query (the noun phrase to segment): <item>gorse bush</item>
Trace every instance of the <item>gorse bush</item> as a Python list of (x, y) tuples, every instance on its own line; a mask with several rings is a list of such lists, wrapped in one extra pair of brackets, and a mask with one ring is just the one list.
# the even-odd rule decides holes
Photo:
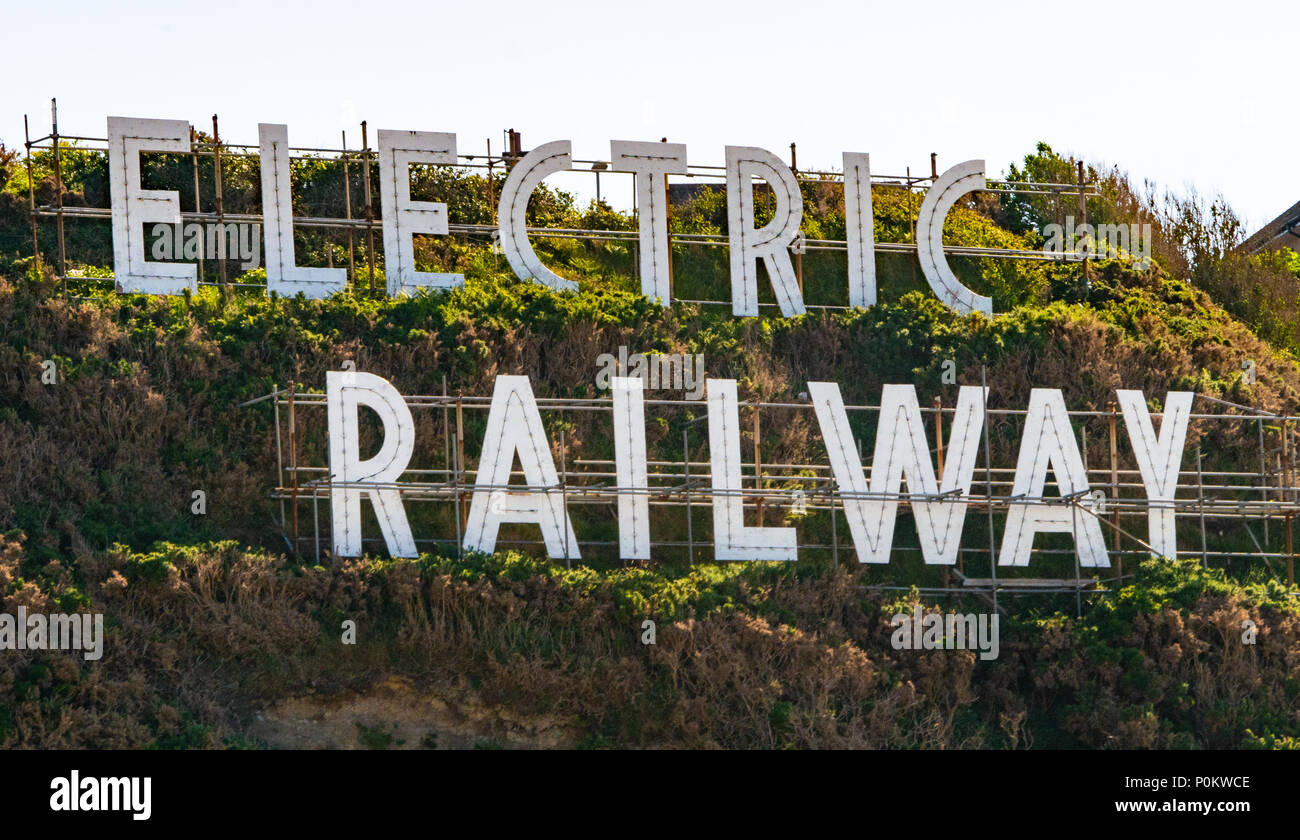
[[(158, 539), (206, 539), (221, 534), (273, 546), (277, 513), (267, 496), (276, 479), (270, 408), (239, 409), (237, 404), (295, 382), (300, 391), (322, 391), (326, 372), (349, 360), (394, 382), (402, 393), (439, 393), (445, 380), (452, 393), (488, 394), (498, 373), (528, 374), (540, 396), (593, 396), (597, 355), (618, 349), (703, 354), (708, 375), (737, 378), (745, 395), (791, 402), (811, 379), (842, 382), (846, 399), (870, 403), (886, 382), (915, 382), (922, 393), (947, 394), (940, 378), (944, 360), (954, 360), (961, 384), (975, 384), (986, 365), (993, 407), (1024, 407), (1031, 382), (1059, 382), (1072, 409), (1103, 409), (1115, 387), (1139, 387), (1158, 400), (1169, 389), (1192, 389), (1278, 411), (1294, 407), (1300, 383), (1292, 356), (1267, 346), (1197, 291), (1154, 270), (1145, 276), (1105, 263), (1095, 269), (1090, 289), (1079, 302), (1020, 307), (993, 320), (957, 316), (931, 296), (918, 292), (868, 310), (818, 313), (787, 320), (736, 319), (728, 312), (679, 304), (668, 310), (614, 285), (592, 279), (577, 293), (560, 294), (513, 280), (489, 264), (473, 272), (464, 290), (394, 299), (340, 295), (325, 301), (279, 300), (207, 289), (186, 299), (98, 294), (75, 301), (62, 299), (46, 281), (0, 282), (0, 362), (9, 373), (0, 383), (0, 444), (13, 453), (0, 477), (0, 528), (19, 527), (34, 537), (28, 549), (39, 553), (96, 550), (118, 541), (141, 549)], [(762, 442), (766, 462), (825, 460), (808, 417), (792, 414), (771, 426)], [(1192, 435), (1213, 434), (1217, 459), (1244, 458), (1253, 440), (1197, 425)], [(649, 432), (664, 456), (680, 457), (679, 410)], [(607, 439), (598, 417), (578, 417), (569, 439), (578, 451)], [(324, 417), (303, 413), (299, 436), (305, 450), (323, 459)], [(1014, 458), (1019, 432), (1009, 427), (995, 434), (995, 461)], [(209, 495), (209, 516), (190, 515), (190, 491), (201, 488)], [(425, 418), (417, 433), (440, 453), (441, 427)], [(1246, 385), (1238, 363), (1243, 356), (1257, 361), (1259, 382)], [(53, 360), (61, 382), (54, 388), (39, 382), (43, 360)]]
[[(1237, 585), (1192, 563), (1143, 563), (1131, 583), (1111, 599), (1100, 599), (1083, 621), (1055, 613), (1004, 618), (1000, 658), (980, 663), (971, 651), (893, 651), (889, 617), (915, 601), (862, 593), (860, 572), (807, 562), (596, 571), (514, 554), (351, 561), (328, 568), (290, 566), (274, 555), (216, 543), (196, 546), (160, 545), (147, 554), (116, 547), (82, 566), (92, 608), (110, 614), (105, 660), (92, 666), (71, 654), (21, 653), (4, 658), (0, 681), (10, 695), (0, 736), (2, 746), (213, 746), (244, 743), (256, 709), (319, 685), (364, 691), (381, 674), (399, 672), (422, 692), (495, 710), (483, 722), (482, 736), (509, 742), (541, 719), (559, 721), (568, 743), (629, 746), (816, 747), (1224, 747), (1282, 743), (1300, 736), (1293, 657), (1300, 625), (1294, 602), (1282, 590)], [(45, 591), (29, 583), (16, 589), (16, 543), (0, 543), (0, 587), (7, 607), (49, 608)], [(358, 646), (339, 646), (337, 634), (341, 615), (366, 628)], [(1245, 618), (1261, 628), (1257, 645), (1248, 649), (1238, 640)], [(658, 622), (657, 645), (646, 647), (639, 639), (643, 619)]]

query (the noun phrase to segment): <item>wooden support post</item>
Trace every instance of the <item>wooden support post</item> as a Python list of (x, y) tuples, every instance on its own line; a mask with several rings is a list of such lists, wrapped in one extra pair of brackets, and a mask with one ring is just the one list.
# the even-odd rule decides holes
[(215, 201), (218, 228), (217, 247), (217, 255), (220, 280), (223, 285), (223, 296), (227, 290), (226, 243), (224, 220), (222, 161), (222, 154), (218, 126), (218, 115), (212, 115), (213, 134)]
[[(909, 165), (906, 170), (908, 212), (907, 214), (909, 226), (909, 242), (915, 245), (917, 241), (916, 236), (915, 221), (917, 210), (913, 206), (915, 194)], [(914, 287), (917, 281), (915, 268), (918, 260), (908, 259), (911, 272), (911, 281)]]
[(938, 475), (941, 481), (944, 468), (944, 444), (942, 414), (942, 396), (936, 395), (933, 401), (933, 405), (935, 413), (935, 417), (934, 421), (937, 452)]
[(290, 452), (290, 462), (293, 532), (295, 553), (297, 551), (299, 532), (298, 501), (299, 491), (299, 480), (297, 467), (296, 446), (296, 423), (295, 406), (296, 382), (291, 382), (289, 387), (288, 400), (288, 433)]
[(63, 185), (61, 173), (61, 143), (58, 130), (57, 115), (57, 99), (51, 99), (52, 119), (52, 133), (55, 185), (55, 195), (57, 212), (58, 270), (62, 283), (63, 294), (67, 294), (66, 273), (66, 256), (63, 209)]
[[(1085, 178), (1083, 161), (1080, 159), (1077, 163), (1077, 171), (1079, 190), (1079, 210), (1081, 218), (1081, 224), (1087, 224), (1087, 215), (1086, 198), (1084, 194), (1084, 188)], [(1085, 283), (1089, 283), (1090, 277), (1089, 261), (1086, 257), (1083, 261), (1082, 272)], [(1094, 235), (1093, 240), (1093, 244), (1090, 250), (1095, 251), (1099, 239)]]
[(1288, 586), (1294, 588), (1295, 583), (1294, 570), (1293, 535), (1292, 522), (1292, 515), (1288, 513), (1285, 520), (1286, 526), (1286, 540), (1287, 562)]
[[(195, 194), (195, 204), (194, 208), (196, 213), (201, 213), (199, 165), (196, 144), (198, 135), (191, 125), (190, 132), (192, 169)], [(199, 246), (198, 273), (198, 280), (201, 285), (205, 279), (204, 263), (206, 257), (205, 248), (205, 237), (201, 236)]]
[(494, 163), (491, 151), (491, 139), (486, 137), (487, 161), (487, 173), (488, 207), (496, 207), (494, 179)]
[[(1291, 448), (1289, 442), (1289, 422), (1284, 417), (1281, 423), (1280, 435), (1281, 439), (1279, 471), (1280, 485), (1280, 500), (1285, 504), (1290, 502), (1290, 488), (1292, 484), (1291, 455)], [(1288, 511), (1285, 517), (1285, 537), (1287, 560), (1288, 585), (1293, 588), (1295, 583), (1294, 572), (1293, 529), (1293, 515)]]
[[(669, 296), (670, 300), (675, 297), (674, 278), (672, 259), (671, 210), (671, 204), (669, 184), (669, 178), (666, 173), (663, 177), (664, 181), (664, 214), (666, 222), (666, 236), (668, 260), (667, 268), (668, 272)], [(661, 138), (661, 143), (668, 143), (667, 136)], [(633, 254), (635, 260), (638, 256), (634, 249)]]
[[(458, 482), (463, 481), (464, 461), (464, 445), (463, 404), (462, 400), (463, 394), (458, 393), (456, 404), (456, 441), (458, 470), (463, 474), (458, 476)], [(464, 507), (465, 492), (459, 491), (457, 497), (460, 502), (460, 524), (462, 532), (466, 526), (467, 511)]]
[[(935, 412), (934, 420), (938, 471), (937, 476), (941, 484), (944, 470), (944, 442), (942, 412), (942, 395), (936, 395), (933, 400), (933, 405)], [(944, 589), (949, 588), (951, 584), (949, 568), (944, 567)], [(959, 548), (957, 555), (957, 562), (961, 571), (961, 553)], [(951, 603), (951, 594), (947, 599)]]
[(39, 273), (41, 260), (40, 253), (36, 212), (34, 198), (34, 180), (32, 164), (32, 144), (30, 140), (30, 135), (27, 116), (25, 113), (24, 120), (26, 164), (29, 198), (29, 216), (33, 246), (33, 254), (35, 265)]
[[(345, 218), (350, 222), (352, 218), (352, 204), (350, 192), (350, 173), (349, 156), (347, 150), (346, 133), (344, 130), (341, 134), (343, 149), (342, 159), (344, 170), (344, 192)], [(355, 232), (351, 225), (347, 225), (348, 247), (348, 281), (355, 284)]]
[(666, 224), (665, 223), (668, 261), (667, 262), (669, 293), (670, 300), (675, 298), (676, 293), (675, 289), (672, 256), (673, 250), (671, 228), (671, 202), (669, 196), (669, 186), (668, 177), (665, 173), (664, 177), (665, 195), (665, 205), (664, 209)]
[(763, 493), (760, 426), (760, 409), (755, 403), (753, 415), (753, 437), (756, 503), (757, 523), (758, 527), (763, 527)]
[(1110, 401), (1109, 408), (1108, 426), (1111, 496), (1111, 515), (1112, 527), (1117, 555), (1116, 560), (1118, 582), (1122, 585), (1123, 574), (1122, 561), (1122, 546), (1120, 538), (1118, 504), (1119, 485), (1118, 472), (1117, 417), (1117, 407), (1115, 401)]
[(370, 172), (371, 166), (371, 158), (368, 144), (367, 125), (366, 121), (362, 121), (361, 125), (363, 145), (363, 181), (365, 200), (365, 212), (367, 243), (367, 254), (369, 277), (368, 286), (369, 293), (372, 298), (375, 292), (374, 282), (375, 278), (373, 218), (373, 213)]
[(563, 425), (563, 413), (561, 409), (560, 450), (561, 459), (560, 476), (563, 517), (561, 526), (564, 530), (564, 544), (566, 569), (571, 568), (571, 559), (572, 549), (569, 538), (567, 496), (567, 446), (566, 431)]
[(1203, 454), (1200, 439), (1198, 445), (1196, 456), (1197, 486), (1197, 497), (1201, 535), (1201, 548), (1203, 569), (1208, 569), (1208, 559), (1205, 510), (1204, 503), (1204, 491), (1202, 462)]
[(684, 426), (682, 432), (683, 454), (683, 477), (684, 497), (686, 513), (686, 525), (688, 545), (688, 565), (694, 565), (694, 549), (691, 490), (691, 471), (689, 457), (689, 427)]

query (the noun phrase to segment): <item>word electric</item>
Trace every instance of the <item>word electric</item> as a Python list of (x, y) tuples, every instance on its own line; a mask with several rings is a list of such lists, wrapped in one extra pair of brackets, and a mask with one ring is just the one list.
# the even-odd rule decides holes
[[(790, 253), (800, 235), (803, 202), (796, 174), (770, 151), (754, 147), (725, 147), (732, 309), (736, 316), (759, 315), (758, 264), (762, 260), (782, 315), (790, 317), (807, 311)], [(190, 152), (190, 124), (180, 120), (109, 117), (107, 128), (115, 276), (119, 292), (175, 295), (197, 289), (197, 265), (146, 260), (142, 226), (181, 223), (179, 192), (141, 188), (140, 154)], [(424, 131), (379, 130), (377, 153), (381, 199), (384, 262), (388, 294), (394, 296), (422, 288), (447, 289), (464, 285), (463, 274), (419, 271), (415, 268), (413, 236), (448, 234), (447, 204), (410, 198), (410, 166), (457, 164), (456, 134)], [(263, 236), (268, 293), (319, 298), (345, 289), (346, 270), (296, 264), (287, 125), (259, 124)], [(671, 303), (666, 176), (688, 173), (685, 144), (613, 140), (610, 147), (610, 170), (634, 175), (637, 194), (642, 294), (667, 306)], [(525, 216), (530, 196), (548, 175), (573, 169), (570, 140), (546, 142), (516, 160), (501, 190), (497, 213), (499, 243), (516, 277), (560, 290), (577, 290), (577, 282), (559, 276), (544, 265), (529, 242)], [(926, 281), (943, 302), (959, 312), (992, 314), (992, 301), (963, 285), (949, 267), (942, 242), (943, 222), (955, 202), (968, 193), (987, 188), (983, 160), (971, 160), (952, 167), (934, 180), (921, 204), (916, 225), (917, 255)], [(877, 299), (869, 154), (845, 151), (843, 158), (849, 306), (871, 307)], [(754, 179), (766, 181), (776, 202), (772, 219), (757, 227), (754, 216)]]
[[(940, 473), (935, 469), (915, 388), (911, 385), (884, 385), (869, 478), (857, 450), (838, 384), (809, 381), (808, 390), (858, 558), (861, 563), (889, 563), (898, 506), (906, 499), (914, 516), (925, 563), (952, 565), (957, 559), (985, 415), (986, 387), (961, 387)], [(328, 372), (326, 379), (331, 512), (334, 552), (341, 557), (362, 554), (362, 497), (369, 497), (390, 555), (408, 557), (418, 554), (402, 502), (400, 480), (412, 457), (416, 431), (410, 408), (392, 384), (375, 374), (352, 371)], [(539, 526), (549, 557), (578, 559), (579, 549), (548, 440), (528, 376), (497, 376), (462, 542), (464, 549), (493, 552), (502, 524), (526, 523)], [(1110, 566), (1094, 497), (1060, 389), (1036, 388), (1031, 392), (998, 561), (1000, 565), (1028, 566), (1037, 532), (1072, 534), (1081, 567)], [(714, 558), (720, 561), (789, 561), (797, 558), (797, 538), (793, 527), (757, 527), (744, 524), (740, 420), (736, 380), (707, 378), (706, 389)], [(1168, 391), (1158, 434), (1141, 390), (1116, 391), (1147, 497), (1149, 548), (1157, 556), (1176, 556), (1175, 496), (1193, 402), (1192, 392)], [(644, 383), (641, 377), (614, 376), (611, 385), (620, 556), (625, 559), (649, 559), (651, 547)], [(359, 407), (371, 408), (382, 423), (382, 444), (371, 458), (360, 457)], [(1044, 495), (1050, 472), (1060, 495)], [(510, 484), (511, 473), (522, 471), (524, 486)]]

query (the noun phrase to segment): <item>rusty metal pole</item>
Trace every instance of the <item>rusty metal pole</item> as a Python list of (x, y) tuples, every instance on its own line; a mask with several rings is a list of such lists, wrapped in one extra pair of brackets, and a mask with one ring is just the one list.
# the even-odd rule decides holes
[[(344, 172), (344, 190), (345, 218), (350, 222), (352, 218), (352, 208), (350, 192), (350, 174), (349, 155), (347, 151), (346, 133), (344, 130), (341, 134), (343, 152), (342, 157)], [(350, 223), (347, 227), (348, 245), (348, 281), (355, 284), (355, 233)]]
[(1288, 586), (1294, 588), (1295, 583), (1292, 522), (1292, 518), (1289, 513), (1286, 518), (1286, 540), (1287, 562)]
[[(665, 199), (665, 207), (664, 207), (668, 263), (667, 267), (668, 271), (669, 296), (670, 300), (675, 296), (673, 263), (672, 262), (672, 240), (670, 218), (671, 220), (671, 204), (668, 174), (664, 174)], [(640, 257), (635, 248), (633, 252), (634, 259)], [(667, 136), (661, 138), (661, 143), (668, 143)]]
[(296, 381), (291, 381), (288, 396), (288, 432), (290, 453), (291, 492), (292, 514), (292, 524), (294, 539), (294, 551), (298, 551), (299, 527), (298, 499), (299, 495), (299, 481), (297, 465), (295, 396), (296, 388)]
[[(910, 174), (910, 165), (906, 169), (906, 175), (908, 198), (908, 218), (910, 237), (910, 242), (916, 245), (916, 231), (915, 227), (916, 219), (916, 211), (912, 206), (914, 197), (913, 184), (913, 180)], [(911, 281), (914, 288), (917, 282), (916, 273), (917, 259), (909, 259), (909, 264), (911, 272)]]
[(1280, 485), (1279, 490), (1279, 500), (1286, 501), (1286, 489), (1289, 485), (1289, 464), (1288, 423), (1287, 417), (1282, 417), (1279, 434), (1280, 439), (1279, 472)]
[(369, 293), (372, 298), (375, 292), (374, 279), (375, 266), (374, 261), (373, 209), (372, 202), (370, 174), (370, 167), (371, 159), (368, 145), (367, 122), (362, 120), (361, 125), (363, 144), (363, 154), (364, 160), (363, 181), (365, 197), (365, 211), (367, 242), (367, 254), (369, 277)]
[[(833, 491), (829, 493), (830, 499), (830, 511), (832, 546), (832, 568), (838, 570), (840, 566), (839, 556), (839, 552), (837, 504), (837, 497)], [(949, 570), (945, 566), (944, 573), (945, 589), (949, 581)]]
[(491, 151), (491, 139), (486, 137), (487, 161), (487, 175), (488, 205), (490, 209), (495, 205), (494, 170), (494, 163)]
[(1287, 500), (1294, 502), (1296, 497), (1295, 491), (1296, 469), (1296, 447), (1290, 442), (1291, 438), (1291, 431), (1289, 426), (1287, 432)]
[[(938, 471), (937, 475), (941, 483), (942, 481), (944, 466), (944, 444), (942, 416), (942, 395), (936, 395), (933, 400), (935, 433)], [(944, 572), (944, 589), (950, 588), (950, 570), (945, 565)], [(958, 563), (960, 571), (961, 558), (958, 550)], [(832, 503), (832, 515), (834, 515), (834, 503)]]
[[(1280, 488), (1280, 501), (1285, 503), (1289, 501), (1289, 489), (1292, 483), (1292, 473), (1290, 463), (1289, 424), (1287, 418), (1282, 418), (1280, 433), (1281, 439), (1281, 452), (1279, 468)], [(1287, 561), (1288, 586), (1294, 587), (1293, 519), (1292, 513), (1288, 511), (1285, 517), (1285, 533)]]
[(935, 413), (935, 418), (934, 422), (937, 447), (938, 474), (941, 481), (944, 467), (944, 445), (942, 415), (942, 396), (936, 395), (933, 400), (933, 405)]
[[(1262, 502), (1267, 502), (1269, 494), (1268, 487), (1267, 470), (1263, 422), (1262, 416), (1258, 421), (1259, 463), (1260, 498)], [(1270, 542), (1270, 530), (1269, 525), (1270, 519), (1267, 515), (1263, 518), (1264, 546), (1268, 546)]]
[(212, 114), (214, 161), (215, 199), (218, 229), (217, 246), (217, 253), (220, 281), (223, 286), (223, 293), (227, 291), (228, 282), (226, 264), (226, 240), (224, 222), (222, 155), (217, 114)]
[(673, 299), (675, 295), (675, 274), (672, 261), (673, 251), (671, 228), (671, 205), (668, 175), (664, 174), (665, 196), (665, 227), (668, 259), (667, 263), (669, 300)]
[(444, 465), (446, 469), (446, 477), (450, 476), (453, 470), (451, 455), (449, 407), (446, 374), (442, 373), (442, 388), (441, 392), (442, 402), (444, 451)]
[(1197, 486), (1197, 497), (1201, 535), (1201, 548), (1203, 569), (1208, 569), (1208, 559), (1205, 510), (1204, 503), (1204, 490), (1202, 464), (1202, 449), (1201, 442), (1198, 438), (1198, 446), (1196, 456)]
[[(462, 393), (458, 392), (456, 404), (456, 440), (458, 473), (464, 473), (464, 434)], [(463, 505), (465, 493), (458, 491), (457, 495), (458, 507), (460, 514), (460, 526), (462, 530), (466, 527), (466, 521), (467, 511)], [(458, 474), (458, 484), (462, 482), (462, 477)]]
[(760, 424), (760, 410), (757, 402), (754, 407), (753, 418), (753, 437), (757, 523), (759, 527), (763, 527), (763, 499)]
[[(794, 254), (794, 264), (798, 287), (802, 295), (804, 291), (804, 283), (803, 256), (802, 249)], [(790, 146), (791, 158), (791, 171), (797, 178), (798, 174), (797, 161), (797, 152), (796, 143), (791, 142)]]
[(66, 275), (66, 255), (63, 210), (63, 184), (61, 174), (61, 157), (57, 118), (57, 99), (51, 99), (53, 153), (55, 170), (55, 193), (57, 212), (56, 216), (58, 247), (58, 269), (62, 284), (62, 289), (65, 296), (67, 292)]
[(1108, 426), (1111, 494), (1111, 516), (1117, 556), (1117, 572), (1118, 580), (1121, 586), (1123, 577), (1121, 536), (1119, 528), (1118, 496), (1119, 492), (1118, 465), (1117, 422), (1117, 407), (1116, 402), (1112, 400), (1109, 404)]
[[(190, 131), (192, 168), (195, 193), (195, 213), (201, 213), (200, 188), (199, 168), (196, 142), (198, 137), (192, 125)], [(201, 285), (205, 279), (204, 267), (205, 253), (205, 237), (199, 236), (198, 281)]]
[[(567, 497), (567, 447), (566, 430), (561, 424), (560, 433), (560, 448), (561, 466), (560, 477), (563, 519), (561, 526), (564, 530), (564, 544), (566, 569), (571, 568), (571, 547), (569, 537)], [(560, 411), (561, 423), (563, 425), (563, 410)]]
[[(1084, 165), (1081, 159), (1077, 163), (1077, 171), (1079, 190), (1079, 210), (1082, 224), (1087, 225), (1086, 197), (1084, 193)], [(1086, 256), (1083, 261), (1082, 272), (1085, 284), (1089, 284), (1090, 276), (1089, 260)], [(1088, 252), (1095, 251), (1098, 240), (1094, 234), (1092, 245)]]
[(985, 475), (987, 499), (987, 515), (990, 558), (990, 574), (992, 585), (992, 596), (994, 611), (998, 610), (998, 588), (996, 548), (994, 527), (993, 496), (994, 488), (992, 470), (991, 448), (987, 402), (987, 364), (981, 364), (981, 405), (982, 423), (981, 430), (985, 460)]
[(33, 246), (34, 266), (39, 274), (41, 261), (39, 245), (38, 231), (34, 195), (34, 177), (32, 163), (32, 144), (30, 140), (30, 135), (27, 115), (25, 113), (24, 118), (25, 148), (26, 152), (26, 164), (29, 198), (29, 217), (31, 228)]
[[(454, 519), (457, 530), (457, 558), (462, 557), (464, 542), (462, 535), (463, 527), (462, 522), (460, 485), (461, 467), (459, 460), (454, 466), (452, 477), (452, 483), (456, 508)], [(457, 441), (452, 440), (452, 451), (457, 451)]]
[(694, 565), (694, 549), (691, 490), (691, 471), (689, 457), (689, 426), (683, 426), (682, 433), (683, 457), (683, 484), (686, 515), (686, 526), (688, 542), (688, 565)]
[[(276, 494), (279, 498), (280, 520), (281, 530), (287, 541), (287, 532), (288, 514), (286, 508), (286, 501), (282, 492), (286, 486), (284, 464), (284, 448), (282, 444), (280, 401), (281, 389), (273, 382), (270, 398), (273, 411), (274, 435), (276, 454), (277, 477), (276, 482)], [(297, 551), (297, 547), (293, 545), (293, 551)]]

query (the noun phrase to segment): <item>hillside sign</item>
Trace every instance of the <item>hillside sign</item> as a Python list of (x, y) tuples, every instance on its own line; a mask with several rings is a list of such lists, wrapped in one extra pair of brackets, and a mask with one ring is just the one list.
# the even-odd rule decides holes
[[(909, 500), (926, 564), (950, 565), (956, 563), (984, 420), (985, 387), (961, 386), (940, 475), (936, 474), (914, 385), (884, 385), (869, 477), (857, 452), (839, 386), (831, 382), (808, 382), (808, 390), (858, 558), (861, 563), (889, 563), (899, 501)], [(375, 374), (332, 370), (326, 376), (331, 510), (334, 553), (342, 557), (362, 554), (362, 502), (369, 498), (390, 555), (410, 558), (417, 553), (397, 482), (409, 465), (415, 442), (415, 426), (409, 407), (392, 384)], [(493, 552), (501, 524), (526, 523), (539, 527), (549, 557), (577, 559), (580, 554), (556, 468), (528, 376), (497, 376), (461, 546), (466, 550)], [(1001, 566), (1027, 566), (1037, 532), (1071, 533), (1081, 567), (1110, 566), (1097, 509), (1060, 389), (1036, 388), (1031, 392), (998, 561)], [(744, 524), (737, 381), (708, 378), (706, 388), (714, 557), (720, 561), (792, 561), (797, 555), (796, 531), (790, 527), (757, 527)], [(1156, 556), (1176, 556), (1174, 500), (1193, 401), (1192, 392), (1167, 392), (1158, 433), (1141, 390), (1116, 391), (1148, 501), (1149, 548)], [(651, 546), (644, 382), (640, 377), (614, 376), (611, 389), (620, 557), (628, 560), (649, 559)], [(382, 423), (382, 445), (372, 458), (359, 457), (359, 406), (374, 410)], [(1044, 496), (1049, 474), (1053, 475), (1060, 495)], [(509, 485), (517, 462), (525, 485)]]
[[(782, 316), (791, 317), (807, 311), (789, 251), (798, 236), (803, 212), (801, 192), (794, 172), (772, 153), (757, 147), (727, 146), (725, 150), (732, 312), (739, 317), (759, 315), (757, 264), (762, 260)], [(107, 128), (115, 279), (120, 292), (170, 295), (197, 291), (197, 265), (146, 259), (143, 225), (181, 225), (179, 192), (141, 188), (140, 154), (190, 152), (190, 124), (184, 120), (108, 117)], [(413, 236), (448, 234), (447, 204), (410, 198), (410, 166), (457, 163), (456, 134), (424, 131), (379, 130), (377, 151), (384, 260), (388, 295), (395, 296), (423, 288), (448, 289), (464, 285), (463, 274), (419, 271), (415, 268)], [(301, 266), (296, 263), (287, 125), (259, 124), (264, 259), (268, 294), (322, 298), (346, 288), (346, 269)], [(635, 175), (638, 208), (641, 291), (646, 297), (671, 304), (666, 175), (688, 173), (685, 144), (613, 140), (610, 146), (610, 170)], [(560, 290), (577, 290), (578, 284), (545, 267), (529, 241), (525, 214), (530, 196), (548, 175), (573, 169), (570, 140), (545, 143), (517, 159), (503, 184), (497, 211), (499, 244), (516, 277)], [(943, 222), (954, 203), (968, 193), (987, 188), (983, 161), (973, 159), (950, 168), (933, 182), (919, 208), (915, 240), (922, 272), (934, 294), (957, 312), (992, 314), (992, 301), (963, 285), (949, 268), (942, 242)], [(847, 278), (849, 306), (871, 307), (877, 299), (869, 154), (845, 151), (842, 159), (848, 258)], [(772, 218), (761, 227), (755, 225), (753, 184), (756, 177), (769, 184), (776, 203)]]

